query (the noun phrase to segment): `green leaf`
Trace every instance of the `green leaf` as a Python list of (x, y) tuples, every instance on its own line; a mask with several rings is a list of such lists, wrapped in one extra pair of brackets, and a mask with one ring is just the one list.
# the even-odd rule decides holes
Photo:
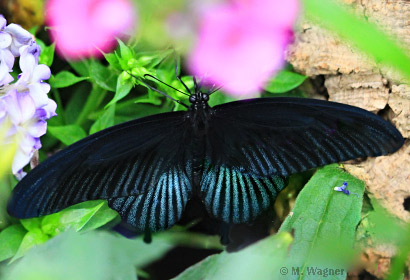
[(97, 132), (114, 125), (115, 109), (115, 104), (114, 104), (110, 106), (105, 110), (105, 111), (90, 128), (90, 134)]
[(238, 252), (234, 253), (223, 252), (219, 254), (211, 256), (186, 270), (174, 279), (178, 280), (205, 279), (254, 279), (263, 280), (280, 279), (280, 269), (283, 265), (283, 261), (287, 254), (288, 248), (293, 238), (287, 233), (281, 233), (281, 234), (270, 236)]
[[(107, 223), (117, 217), (118, 214), (113, 210), (108, 207), (106, 201), (87, 201), (70, 207), (60, 212), (45, 216), (42, 221), (41, 227), (43, 232), (52, 236), (54, 236), (71, 228), (77, 231), (83, 230), (88, 223), (92, 223), (87, 226), (87, 230), (95, 229)], [(100, 214), (97, 216), (96, 216), (98, 212)]]
[(404, 278), (404, 272), (407, 271), (407, 267), (408, 257), (410, 253), (410, 224), (407, 224), (406, 231), (404, 235), (401, 237), (405, 239), (402, 246), (398, 247), (399, 248), (399, 252), (398, 253), (393, 260), (392, 265), (391, 263), (389, 274), (387, 278), (387, 280), (405, 279)]
[(2, 231), (0, 233), (0, 262), (5, 260), (14, 256), (18, 250), (23, 239), (27, 231), (24, 228), (24, 227), (18, 224), (17, 224), (9, 226)]
[(110, 222), (120, 218), (119, 214), (108, 206), (108, 203), (105, 201), (103, 201), (103, 205), (99, 208), (97, 212), (94, 213), (91, 217), (80, 229), (81, 232), (84, 232), (99, 228), (109, 223)]
[[(64, 116), (65, 118), (66, 124), (71, 124), (75, 123), (75, 122), (81, 113), (82, 110), (91, 94), (90, 93), (91, 88), (89, 83), (81, 83), (76, 86), (74, 91), (67, 102), (65, 108)], [(50, 119), (51, 120), (54, 118)]]
[(138, 97), (134, 99), (134, 103), (139, 104), (145, 103), (147, 104), (151, 104), (157, 106), (158, 106), (162, 104), (162, 100), (161, 95), (160, 95), (156, 92), (155, 92), (150, 89), (148, 89), (148, 95), (143, 95)]
[(89, 77), (90, 75), (90, 60), (84, 59), (76, 61), (67, 61), (74, 70), (81, 76), (85, 77)]
[(265, 89), (267, 91), (273, 93), (283, 93), (294, 89), (301, 85), (306, 79), (308, 77), (286, 70), (279, 72), (268, 84)]
[(217, 105), (222, 104), (229, 102), (231, 102), (233, 101), (238, 100), (230, 96), (217, 92), (211, 96), (213, 97), (211, 99), (210, 97), (209, 104), (212, 108), (213, 107)]
[[(339, 35), (353, 43), (362, 50), (373, 57), (377, 62), (393, 66), (404, 74), (404, 78), (410, 76), (410, 57), (407, 51), (397, 45), (393, 39), (382, 31), (375, 25), (364, 19), (359, 18), (335, 1), (309, 0), (302, 1), (306, 16), (311, 19), (319, 23), (325, 27), (339, 34)], [(403, 43), (401, 45), (405, 46), (407, 44)]]
[(54, 238), (45, 244), (32, 249), (28, 252), (26, 256), (19, 261), (12, 264), (5, 268), (4, 280), (34, 280), (50, 280), (54, 279), (65, 280), (79, 279), (96, 280), (109, 280), (113, 279), (130, 280), (136, 280), (135, 260), (137, 256), (152, 258), (153, 251), (157, 259), (174, 247), (172, 244), (162, 242), (157, 245), (157, 241), (153, 240), (152, 244), (144, 244), (142, 240), (132, 240), (105, 232), (92, 231), (87, 233), (81, 234), (70, 231), (62, 234)]
[(357, 230), (356, 239), (365, 246), (372, 244), (390, 244), (399, 249), (391, 264), (389, 274), (385, 279), (392, 280), (403, 279), (403, 274), (410, 250), (410, 224), (404, 222), (394, 215), (390, 213), (380, 205), (380, 204), (375, 198), (371, 196), (367, 209), (363, 209), (362, 219)]
[(357, 231), (357, 236), (359, 240), (363, 238), (366, 245), (369, 239), (373, 240), (370, 242), (387, 243), (391, 243), (398, 247), (402, 247), (404, 244), (403, 239), (407, 236), (406, 233), (405, 225), (398, 217), (391, 214), (378, 203), (377, 200), (371, 197), (370, 199), (372, 208), (364, 214)]
[[(116, 41), (118, 41), (120, 49), (120, 52), (121, 58), (119, 59), (126, 62), (134, 58), (134, 54), (132, 50), (132, 49), (127, 46), (119, 39)], [(127, 70), (125, 69), (124, 69), (122, 70)]]
[(104, 53), (104, 56), (108, 63), (115, 69), (121, 71), (122, 69), (117, 56), (115, 53)]
[(92, 280), (107, 280), (118, 279), (125, 280), (136, 278), (136, 269), (140, 269), (161, 258), (168, 252), (177, 246), (189, 246), (199, 248), (215, 248), (217, 238), (193, 233), (181, 232), (165, 232), (154, 234), (152, 243), (147, 244), (141, 238), (133, 239), (128, 239), (116, 234), (100, 231), (93, 231), (82, 233), (67, 231), (53, 238), (46, 243), (31, 250), (18, 262), (13, 263), (2, 270), (4, 280), (52, 280), (56, 279), (61, 280), (83, 279)]
[[(315, 279), (319, 275), (312, 273), (312, 268), (325, 269), (339, 269), (339, 275), (331, 275), (331, 279), (345, 279), (349, 262), (352, 258), (351, 250), (354, 240), (356, 228), (360, 220), (364, 187), (364, 183), (334, 165), (330, 165), (318, 170), (298, 195), (294, 209), (282, 225), (279, 232), (294, 232), (294, 241), (291, 247), (286, 268), (298, 269), (299, 274), (295, 273), (290, 279)], [(341, 186), (344, 182), (348, 183), (347, 189), (351, 192), (350, 195), (335, 191), (334, 187)], [(360, 198), (351, 193), (357, 193)]]
[(16, 253), (10, 262), (13, 262), (24, 255), (33, 247), (44, 243), (49, 240), (49, 236), (41, 232), (32, 232), (30, 231), (25, 234), (19, 247)]
[(55, 49), (55, 43), (51, 44), (50, 46), (46, 46), (42, 40), (36, 39), (37, 44), (40, 46), (41, 50), (39, 58), (39, 64), (44, 64), (50, 67), (52, 65), (54, 57)]
[(117, 85), (114, 98), (104, 107), (107, 108), (123, 98), (128, 95), (133, 86), (133, 84), (132, 79), (129, 79), (125, 78), (127, 73), (126, 72), (122, 72), (124, 73), (118, 76)]
[(129, 71), (128, 61), (122, 59), (120, 54), (119, 51), (115, 51), (114, 53), (117, 59), (119, 64), (120, 64), (121, 70), (127, 71), (128, 69)]
[(107, 90), (110, 91), (114, 92), (116, 88), (116, 85), (117, 73), (111, 69), (103, 65), (97, 61), (93, 60), (90, 64), (90, 76), (95, 82), (98, 85), (102, 88)]
[(24, 219), (20, 220), (24, 228), (28, 231), (37, 232), (41, 232), (41, 223), (42, 217), (38, 217), (36, 218)]
[[(6, 209), (11, 192), (15, 184), (14, 181), (15, 181), (14, 176), (10, 174), (2, 177), (1, 174), (2, 173), (0, 170), (0, 231), (7, 227), (9, 224), (9, 216)], [(10, 168), (12, 160), (13, 160), (13, 156), (12, 154), (9, 161), (6, 161), (0, 163), (1, 164), (7, 164), (7, 166), (5, 166)], [(7, 153), (3, 149), (3, 148), (0, 143), (0, 149), (2, 152), (3, 160)], [(0, 129), (0, 136), (1, 134), (2, 136), (1, 128)], [(1, 140), (1, 136), (0, 137)]]
[(77, 125), (67, 125), (65, 126), (49, 126), (48, 129), (49, 133), (66, 145), (70, 145), (78, 141), (87, 136), (86, 132), (79, 126)]
[[(163, 61), (168, 56), (173, 52), (172, 50), (168, 50), (166, 51), (142, 52), (137, 54), (138, 60), (137, 58), (138, 65), (147, 67), (148, 68), (153, 68)], [(174, 68), (175, 67), (174, 56), (172, 56), (172, 60), (171, 61), (172, 66), (169, 71), (175, 75)]]
[(62, 88), (70, 86), (84, 80), (89, 79), (86, 77), (78, 77), (76, 76), (72, 73), (68, 71), (62, 71), (50, 79), (50, 83), (51, 87), (56, 88)]

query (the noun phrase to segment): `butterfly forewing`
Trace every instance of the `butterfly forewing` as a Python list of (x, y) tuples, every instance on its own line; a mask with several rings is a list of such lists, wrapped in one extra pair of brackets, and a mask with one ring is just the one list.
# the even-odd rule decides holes
[(332, 163), (363, 157), (384, 155), (395, 151), (403, 145), (403, 138), (394, 126), (375, 115), (359, 108), (337, 103), (310, 99), (294, 98), (267, 98), (238, 101), (220, 105), (215, 107), (213, 116), (210, 120), (206, 156), (211, 165), (235, 168), (244, 174), (251, 174), (264, 177), (268, 177), (277, 175), (284, 176)]
[[(51, 157), (34, 169), (16, 186), (8, 206), (9, 213), (18, 218), (27, 218), (45, 215), (56, 212), (70, 206), (87, 200), (108, 199), (110, 206), (119, 211), (122, 218), (137, 228), (143, 229), (143, 223), (152, 229), (161, 229), (171, 225), (179, 218), (191, 192), (189, 162), (185, 155), (189, 152), (189, 145), (185, 142), (190, 141), (189, 130), (185, 121), (183, 111), (152, 116), (125, 123), (105, 130), (90, 136), (70, 146)], [(162, 210), (168, 214), (165, 218), (159, 214), (159, 208), (165, 206)], [(166, 198), (172, 198), (173, 203), (165, 203)]]

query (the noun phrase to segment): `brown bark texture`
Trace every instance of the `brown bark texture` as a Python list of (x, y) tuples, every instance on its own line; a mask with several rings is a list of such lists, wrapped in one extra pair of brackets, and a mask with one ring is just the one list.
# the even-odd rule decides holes
[[(410, 87), (399, 74), (390, 67), (379, 65), (351, 44), (324, 28), (306, 20), (301, 20), (296, 28), (295, 41), (289, 49), (287, 55), (288, 62), (292, 64), (296, 71), (313, 78), (320, 76), (324, 76), (324, 85), (329, 96), (329, 100), (348, 104), (360, 107), (378, 114), (386, 118), (396, 126), (405, 138), (410, 138)], [(405, 144), (397, 153), (387, 156), (376, 158), (371, 158), (357, 164), (346, 164), (345, 167), (350, 173), (363, 180), (366, 184), (368, 195), (374, 198), (390, 212), (403, 221), (410, 221), (410, 212), (405, 209), (404, 202), (406, 198), (410, 199), (410, 139)], [(358, 16), (376, 24), (386, 33), (399, 39), (402, 46), (410, 52), (410, 1), (396, 0), (345, 0), (346, 5), (353, 7), (355, 12)], [(385, 277), (388, 269), (392, 252), (383, 251), (380, 246), (366, 248), (362, 256), (362, 260), (367, 271), (377, 277)], [(374, 270), (374, 262), (379, 263), (378, 269)]]

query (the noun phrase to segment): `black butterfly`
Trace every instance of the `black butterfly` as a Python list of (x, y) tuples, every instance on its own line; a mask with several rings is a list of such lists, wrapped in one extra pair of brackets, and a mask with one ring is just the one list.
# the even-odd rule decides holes
[(199, 86), (195, 86), (195, 92), (188, 98), (191, 104), (186, 111), (171, 112), (145, 117), (114, 126), (87, 137), (50, 157), (30, 172), (15, 188), (8, 206), (9, 215), (19, 218), (28, 218), (46, 215), (87, 200), (106, 199), (110, 207), (119, 213), (123, 221), (140, 231), (158, 231), (174, 225), (180, 218), (189, 199), (195, 195), (200, 198), (211, 216), (230, 224), (246, 223), (252, 221), (272, 203), (280, 191), (285, 187), (284, 178), (291, 174), (332, 163), (363, 157), (385, 155), (394, 152), (402, 146), (404, 139), (395, 127), (378, 116), (359, 108), (337, 103), (311, 99), (295, 98), (264, 98), (236, 101), (212, 107), (208, 106), (209, 94), (202, 92)]

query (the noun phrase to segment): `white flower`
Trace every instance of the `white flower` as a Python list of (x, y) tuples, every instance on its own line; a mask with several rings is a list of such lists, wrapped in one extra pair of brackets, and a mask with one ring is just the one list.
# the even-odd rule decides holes
[(32, 97), (37, 107), (47, 106), (50, 101), (47, 94), (50, 90), (50, 85), (42, 81), (49, 79), (51, 74), (50, 70), (47, 66), (42, 64), (38, 65), (35, 56), (29, 52), (29, 46), (25, 46), (20, 49), (21, 58), (20, 56), (20, 68), (22, 71), (17, 82), (15, 84), (16, 89), (19, 91), (24, 91), (29, 90)]
[(22, 46), (24, 46), (31, 45), (34, 40), (33, 35), (30, 34), (27, 30), (23, 29), (20, 25), (14, 24), (10, 24), (3, 30), (7, 33), (12, 37), (12, 40), (10, 46), (10, 50), (15, 57), (19, 56), (19, 51)]
[(0, 98), (0, 102), (4, 104), (1, 106), (5, 112), (3, 112), (4, 118), (6, 117), (11, 121), (12, 126), (8, 133), (6, 140), (9, 139), (17, 140), (20, 144), (16, 153), (12, 166), (12, 170), (14, 174), (18, 173), (30, 160), (35, 150), (41, 148), (40, 137), (45, 134), (47, 126), (46, 119), (45, 109), (37, 109), (34, 101), (28, 92), (23, 93), (19, 93), (15, 90)]
[[(11, 24), (6, 27), (6, 21), (2, 15), (0, 15), (0, 125), (6, 122), (10, 123), (11, 127), (7, 133), (5, 140), (6, 144), (17, 140), (18, 146), (12, 165), (12, 172), (20, 179), (24, 176), (23, 167), (29, 163), (35, 151), (41, 148), (40, 137), (46, 133), (47, 125), (46, 120), (56, 115), (56, 104), (53, 100), (49, 99), (47, 94), (50, 90), (50, 86), (42, 80), (48, 80), (51, 74), (50, 69), (45, 65), (38, 65), (38, 60), (40, 52), (40, 48), (36, 43), (30, 33), (17, 25)], [(15, 56), (20, 56), (19, 65), (22, 73), (18, 75), (18, 79), (15, 83), (9, 84), (14, 80), (10, 74), (13, 68)]]

